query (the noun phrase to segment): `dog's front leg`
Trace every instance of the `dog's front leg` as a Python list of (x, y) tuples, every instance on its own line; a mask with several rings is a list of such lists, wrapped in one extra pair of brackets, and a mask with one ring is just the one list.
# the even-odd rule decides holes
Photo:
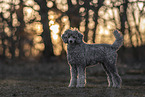
[(85, 87), (86, 81), (86, 71), (85, 67), (81, 66), (80, 66), (77, 68), (78, 72), (77, 85), (76, 87)]
[(68, 87), (76, 87), (77, 81), (77, 69), (75, 65), (71, 65), (73, 66), (70, 65), (70, 74), (71, 77), (70, 82)]

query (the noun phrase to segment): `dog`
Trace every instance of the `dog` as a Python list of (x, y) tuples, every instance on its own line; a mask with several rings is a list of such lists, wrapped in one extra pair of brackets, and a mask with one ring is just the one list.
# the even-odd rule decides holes
[(67, 30), (61, 35), (63, 41), (67, 44), (67, 58), (70, 68), (70, 73), (71, 77), (70, 82), (68, 87), (85, 87), (86, 83), (86, 67), (97, 64), (97, 63), (101, 63), (107, 75), (108, 83), (108, 87), (113, 87), (120, 88), (122, 82), (121, 77), (120, 77), (116, 68), (117, 54), (117, 52), (119, 49), (123, 44), (123, 37), (116, 29), (113, 33), (116, 39), (114, 43), (112, 45), (108, 44), (88, 44), (83, 41), (83, 36), (78, 30), (74, 29), (69, 29)]

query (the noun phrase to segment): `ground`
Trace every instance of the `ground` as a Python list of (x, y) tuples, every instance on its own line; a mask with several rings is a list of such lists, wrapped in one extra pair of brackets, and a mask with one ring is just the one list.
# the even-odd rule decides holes
[(145, 67), (143, 62), (130, 64), (118, 63), (117, 66), (119, 73), (121, 76), (123, 81), (121, 89), (111, 88), (107, 88), (107, 83), (106, 76), (100, 64), (94, 67), (87, 68), (87, 84), (85, 88), (68, 88), (69, 80), (70, 76), (69, 75), (69, 67), (66, 60), (62, 60), (49, 62), (39, 62), (34, 60), (28, 61), (14, 61), (9, 60), (5, 61), (0, 61), (0, 97), (145, 97)]

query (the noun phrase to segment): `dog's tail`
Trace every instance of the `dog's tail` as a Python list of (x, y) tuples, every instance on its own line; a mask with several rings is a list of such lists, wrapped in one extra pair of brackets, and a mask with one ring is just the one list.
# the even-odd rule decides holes
[(114, 33), (113, 33), (116, 39), (114, 43), (112, 44), (112, 48), (115, 48), (113, 49), (118, 50), (123, 44), (123, 36), (120, 34), (122, 33), (120, 33), (116, 30), (115, 29)]

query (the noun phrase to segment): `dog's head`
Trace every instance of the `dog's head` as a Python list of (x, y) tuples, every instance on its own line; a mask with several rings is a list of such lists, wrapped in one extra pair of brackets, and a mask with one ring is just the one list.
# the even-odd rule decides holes
[(77, 43), (81, 43), (82, 41), (83, 36), (80, 32), (76, 30), (72, 30), (68, 29), (69, 30), (66, 30), (62, 36), (62, 38), (64, 42), (65, 43), (72, 44)]

